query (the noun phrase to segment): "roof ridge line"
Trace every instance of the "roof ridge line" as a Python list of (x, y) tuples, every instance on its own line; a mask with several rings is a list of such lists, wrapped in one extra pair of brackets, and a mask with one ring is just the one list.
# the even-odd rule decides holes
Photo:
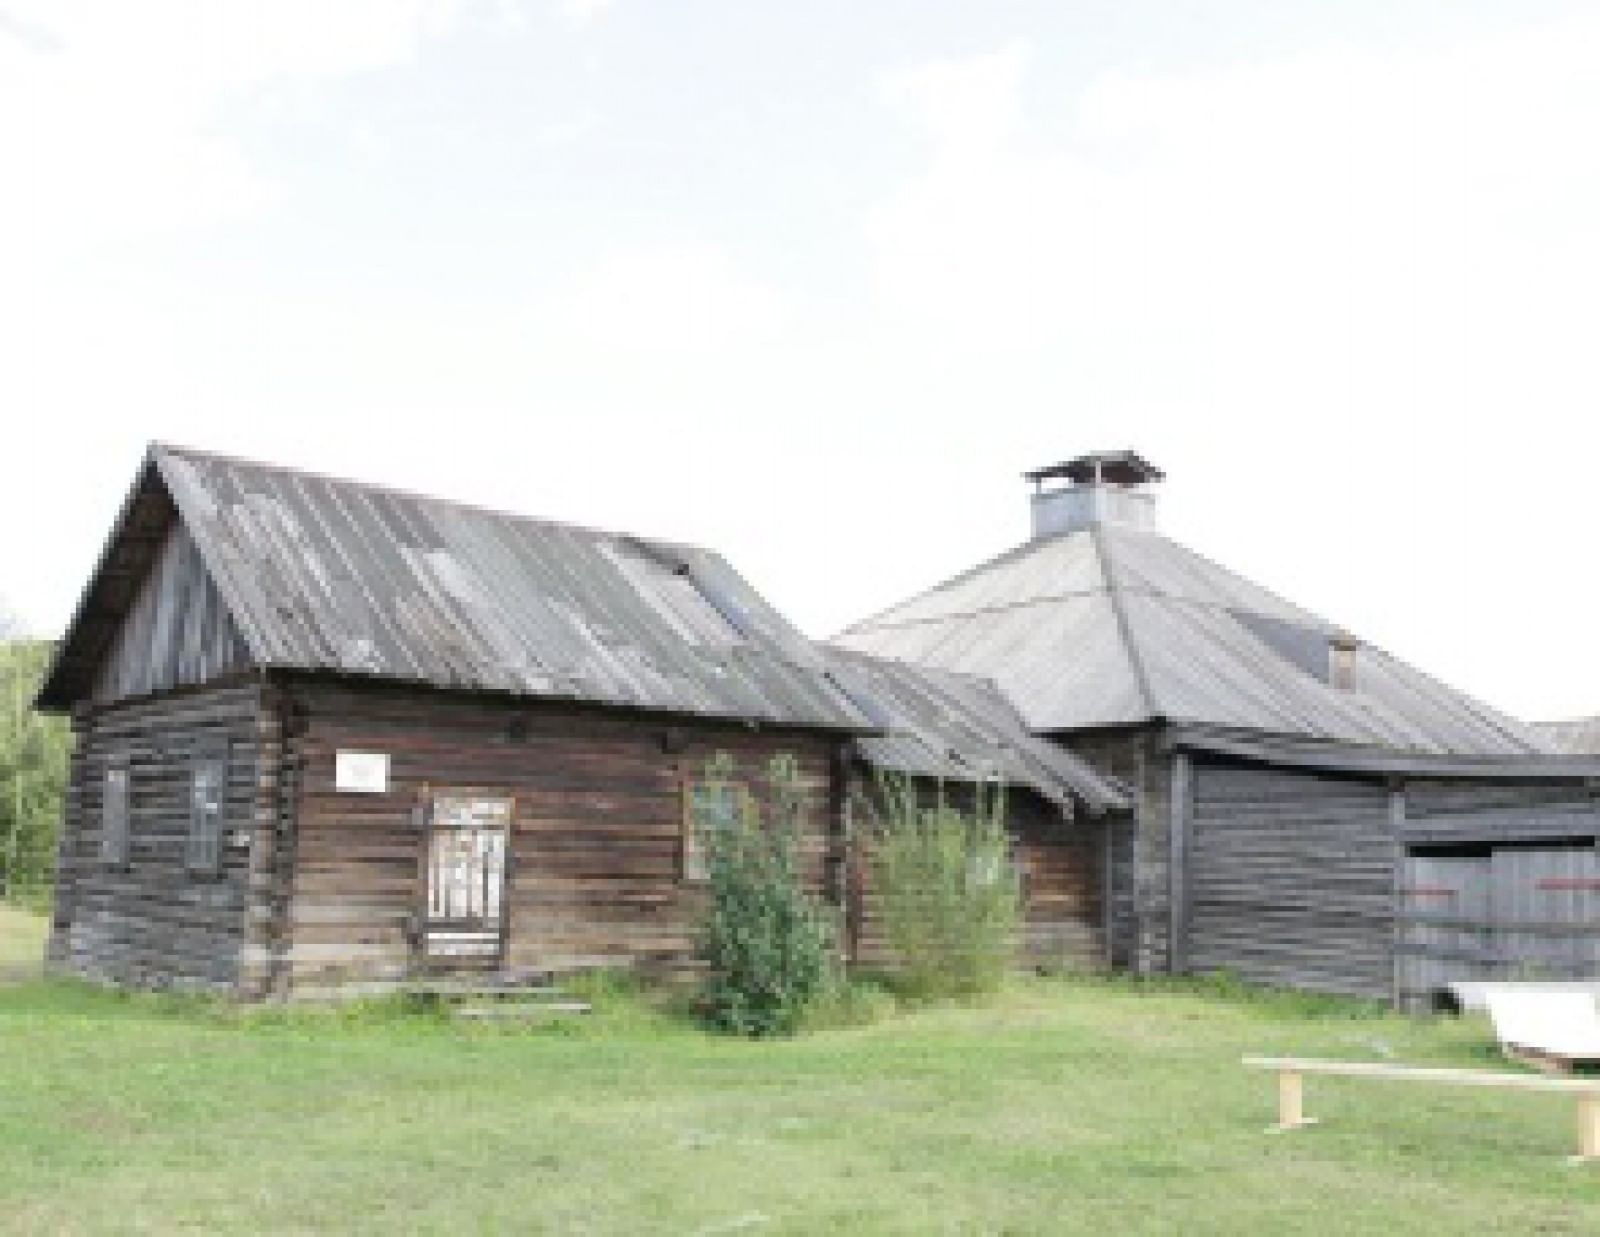
[(863, 620), (840, 633), (899, 630), (927, 624), (980, 615), (996, 614), (1054, 602), (1094, 596), (1107, 590), (1100, 588), (1094, 588), (1053, 593), (1002, 604), (981, 606), (969, 609), (887, 623), (877, 623), (870, 620)]
[(1150, 719), (1160, 719), (1162, 714), (1152, 689), (1148, 672), (1135, 641), (1122, 596), (1120, 582), (1116, 579), (1113, 562), (1101, 526), (1095, 525), (1088, 530), (1098, 556), (1107, 595), (1135, 681)]
[(833, 633), (826, 639), (834, 640), (860, 630), (869, 629), (881, 618), (959, 584), (1010, 559), (1022, 556), (1034, 550), (1044, 541), (1058, 538), (1032, 538), (999, 552), (973, 566), (935, 583), (906, 598), (877, 610)]
[[(1001, 604), (986, 605), (929, 616), (882, 623), (867, 619), (852, 625), (846, 632), (894, 631), (960, 618), (1003, 613), (1033, 606), (1094, 596), (1112, 591), (1106, 586), (1050, 593)], [(1265, 618), (1277, 618), (1272, 615), (1253, 610), (1243, 610), (1220, 601), (1207, 600), (1144, 585), (1118, 585), (1120, 593), (1151, 597), (1179, 604), (1217, 610), (1230, 614), (1243, 613), (1259, 614)], [(1370, 645), (1363, 640), (1363, 645), (1383, 652), (1380, 646)], [(1308, 630), (1321, 630), (1304, 624), (1290, 624), (1304, 627)], [(1287, 624), (1291, 620), (1277, 620)]]
[(364, 479), (159, 440), (150, 442), (146, 458), (162, 455), (278, 473), (333, 486), (354, 488), (408, 501), (442, 506), (468, 513), (516, 522), (530, 523), (614, 542), (628, 542), (660, 548), (719, 556), (717, 551), (696, 542), (657, 537), (498, 507), (421, 491), (398, 485)]

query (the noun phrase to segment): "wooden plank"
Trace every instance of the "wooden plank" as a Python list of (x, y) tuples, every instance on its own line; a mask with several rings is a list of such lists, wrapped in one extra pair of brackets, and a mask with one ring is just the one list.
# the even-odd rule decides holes
[(1169, 866), (1169, 963), (1172, 973), (1181, 974), (1188, 970), (1188, 946), (1191, 869), (1189, 851), (1193, 793), (1192, 758), (1187, 752), (1177, 751), (1171, 758)]
[(1549, 1077), (1544, 1075), (1507, 1073), (1451, 1068), (1408, 1066), (1384, 1063), (1335, 1061), (1305, 1058), (1246, 1056), (1240, 1060), (1245, 1067), (1257, 1069), (1321, 1075), (1537, 1091), (1549, 1091), (1600, 1097), (1600, 1079), (1594, 1080)]
[(1241, 1061), (1245, 1067), (1276, 1071), (1278, 1077), (1279, 1119), (1276, 1130), (1287, 1131), (1317, 1123), (1304, 1114), (1303, 1077), (1308, 1074), (1394, 1081), (1565, 1093), (1577, 1096), (1577, 1154), (1570, 1158), (1573, 1162), (1590, 1163), (1600, 1160), (1600, 1080), (1584, 1080), (1537, 1075), (1499, 1073), (1451, 1068), (1419, 1067), (1367, 1062), (1342, 1062), (1310, 1059), (1245, 1056)]

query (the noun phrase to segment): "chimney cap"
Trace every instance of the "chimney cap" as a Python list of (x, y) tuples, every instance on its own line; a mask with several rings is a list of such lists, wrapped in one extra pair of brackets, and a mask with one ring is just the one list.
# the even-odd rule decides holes
[(1084, 454), (1064, 462), (1030, 471), (1023, 475), (1029, 481), (1039, 485), (1048, 480), (1064, 478), (1080, 484), (1102, 481), (1123, 485), (1134, 485), (1164, 480), (1164, 473), (1131, 449)]

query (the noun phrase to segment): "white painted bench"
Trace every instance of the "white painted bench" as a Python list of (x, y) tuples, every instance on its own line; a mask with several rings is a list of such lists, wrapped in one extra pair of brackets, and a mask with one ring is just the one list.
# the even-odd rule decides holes
[(1581, 991), (1509, 987), (1490, 989), (1484, 998), (1502, 1050), (1509, 1056), (1526, 1059), (1543, 1068), (1551, 1068), (1569, 1072), (1574, 1064), (1600, 1062), (1600, 1006), (1592, 995)]
[(1429, 1082), (1448, 1085), (1489, 1087), (1533, 1091), (1554, 1091), (1574, 1095), (1577, 1101), (1578, 1151), (1573, 1162), (1600, 1162), (1600, 1079), (1592, 1080), (1457, 1069), (1415, 1067), (1375, 1063), (1329, 1061), (1297, 1058), (1250, 1057), (1242, 1058), (1245, 1067), (1275, 1071), (1278, 1075), (1279, 1117), (1275, 1130), (1290, 1131), (1317, 1123), (1304, 1114), (1304, 1076), (1314, 1074), (1393, 1081)]

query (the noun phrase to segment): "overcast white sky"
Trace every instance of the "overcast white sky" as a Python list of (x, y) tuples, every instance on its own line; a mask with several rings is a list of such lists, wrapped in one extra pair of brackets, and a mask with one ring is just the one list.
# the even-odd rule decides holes
[(1024, 2), (660, 0), (261, 0), (0, 0), (0, 601), (41, 634), (64, 624), (148, 439), (162, 438), (549, 516), (712, 544), (805, 629), (820, 636), (1019, 541), (1027, 528), (1022, 469), (1099, 447), (1134, 446), (1169, 471), (1163, 523), (1179, 539), (1506, 709), (1534, 718), (1600, 711), (1594, 461), (1600, 442), (1600, 5), (1466, 0), (1089, 0)]

